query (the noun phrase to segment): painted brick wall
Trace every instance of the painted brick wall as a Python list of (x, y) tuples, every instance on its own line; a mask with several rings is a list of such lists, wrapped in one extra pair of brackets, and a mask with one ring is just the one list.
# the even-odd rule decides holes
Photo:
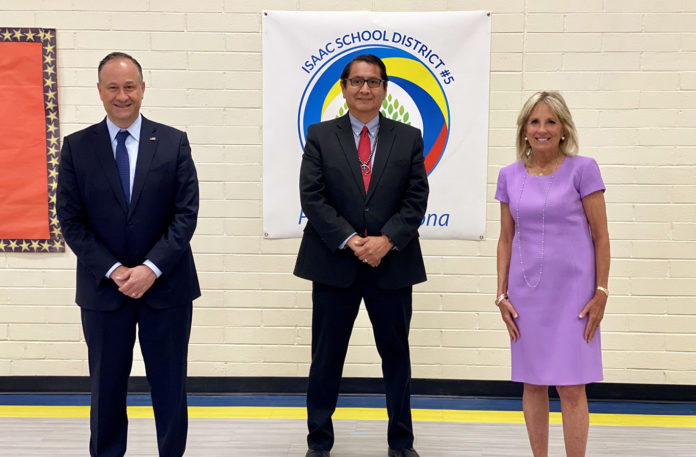
[[(188, 131), (199, 173), (202, 196), (199, 224), (193, 243), (204, 296), (196, 301), (190, 351), (191, 376), (306, 376), (310, 359), (310, 283), (291, 276), (298, 240), (266, 240), (262, 238), (261, 206), (262, 152), (261, 13), (263, 9), (413, 11), (438, 10), (492, 10), (492, 36), (487, 239), (483, 241), (427, 241), (423, 244), (430, 281), (415, 288), (411, 343), (414, 376), (425, 378), (477, 379), (509, 379), (509, 353), (506, 332), (493, 303), (499, 208), (493, 197), (498, 169), (514, 160), (515, 117), (524, 100), (537, 89), (562, 90), (578, 124), (582, 153), (598, 160), (608, 189), (606, 195), (612, 242), (611, 297), (603, 327), (605, 378), (611, 382), (696, 384), (696, 2), (684, 0), (412, 0), (272, 0), (266, 1), (194, 0), (52, 0), (0, 0), (0, 27), (49, 27), (57, 29), (59, 94), (62, 135), (66, 135), (104, 118), (96, 87), (96, 64), (106, 53), (119, 49), (133, 54), (144, 65), (146, 86), (143, 114)], [(73, 304), (75, 257), (68, 254), (0, 254), (0, 375), (87, 375), (86, 354), (77, 306)], [(360, 311), (344, 371), (346, 376), (380, 376), (379, 362), (366, 313)], [(140, 356), (132, 373), (144, 375)]]

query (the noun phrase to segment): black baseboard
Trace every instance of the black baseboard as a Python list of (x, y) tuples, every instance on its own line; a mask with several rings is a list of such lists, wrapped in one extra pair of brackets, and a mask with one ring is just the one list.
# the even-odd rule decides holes
[[(307, 378), (293, 377), (189, 377), (187, 383), (189, 394), (198, 395), (253, 394), (283, 395), (302, 394), (306, 392)], [(637, 384), (619, 383), (595, 383), (587, 386), (587, 396), (592, 400), (672, 402), (696, 402), (696, 385)], [(412, 395), (435, 396), (508, 398), (522, 398), (522, 384), (506, 381), (420, 379), (412, 379)], [(72, 376), (0, 376), (0, 393), (18, 393), (41, 394), (73, 393), (82, 394), (89, 393), (89, 381), (88, 377)], [(381, 378), (344, 378), (341, 385), (341, 393), (352, 395), (375, 395), (384, 393), (383, 382)], [(145, 377), (137, 376), (129, 379), (129, 393), (149, 393), (149, 387)], [(555, 389), (551, 389), (551, 397), (557, 397)]]

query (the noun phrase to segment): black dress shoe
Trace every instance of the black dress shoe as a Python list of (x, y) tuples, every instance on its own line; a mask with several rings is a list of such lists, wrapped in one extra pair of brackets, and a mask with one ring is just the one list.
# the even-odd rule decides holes
[(389, 448), (388, 453), (388, 457), (420, 457), (416, 450), (412, 448), (408, 449), (395, 449)]
[(306, 454), (305, 457), (330, 457), (330, 453), (329, 451), (319, 450), (309, 449)]

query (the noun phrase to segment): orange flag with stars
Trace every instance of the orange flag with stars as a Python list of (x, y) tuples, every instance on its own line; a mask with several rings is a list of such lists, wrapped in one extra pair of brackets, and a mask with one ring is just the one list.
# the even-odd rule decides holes
[(55, 200), (59, 154), (59, 131), (56, 68), (55, 29), (30, 28), (0, 28), (0, 133), (0, 252), (61, 252), (65, 250), (56, 215)]

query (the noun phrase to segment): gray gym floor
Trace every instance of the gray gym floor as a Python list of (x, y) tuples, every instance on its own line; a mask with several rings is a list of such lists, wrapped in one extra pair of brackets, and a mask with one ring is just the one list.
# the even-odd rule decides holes
[[(186, 457), (303, 457), (306, 451), (305, 437), (306, 429), (304, 420), (250, 419), (191, 419)], [(416, 448), (423, 457), (476, 457), (531, 456), (524, 425), (432, 422), (415, 422)], [(75, 456), (87, 456), (89, 429), (88, 418), (0, 418), (0, 456), (14, 457)], [(696, 428), (643, 427), (633, 426), (591, 426), (587, 455), (594, 457), (696, 457)], [(367, 420), (335, 420), (336, 442), (331, 457), (386, 457), (386, 422)], [(128, 457), (157, 457), (153, 419), (130, 419)], [(564, 456), (561, 425), (551, 425), (550, 456)]]

